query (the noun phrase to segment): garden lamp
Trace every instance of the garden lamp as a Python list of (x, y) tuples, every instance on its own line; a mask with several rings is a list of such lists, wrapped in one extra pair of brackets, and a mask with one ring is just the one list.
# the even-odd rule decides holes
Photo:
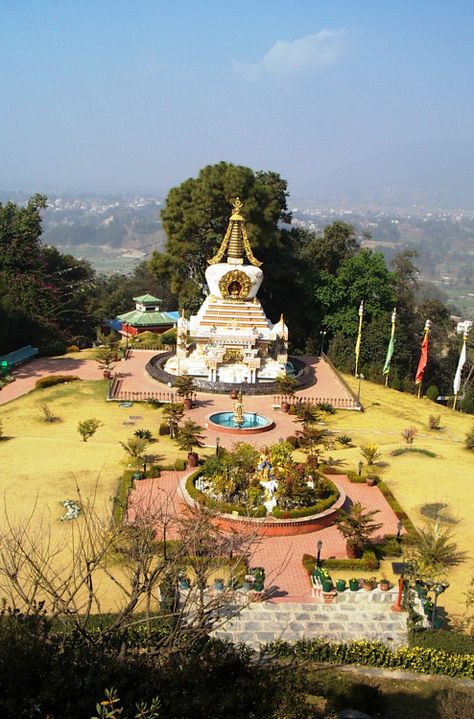
[(320, 567), (320, 560), (321, 552), (323, 544), (322, 540), (318, 540), (317, 543), (317, 562), (316, 560), (317, 567)]
[(215, 440), (216, 444), (216, 456), (218, 456), (219, 455), (220, 443), (221, 440), (219, 436), (217, 436)]
[(359, 461), (358, 464), (358, 475), (361, 476), (363, 466), (363, 462), (361, 461)]
[(403, 525), (401, 521), (398, 521), (397, 524), (397, 533), (396, 538), (399, 543), (401, 540), (401, 531), (403, 527)]
[(325, 337), (327, 333), (326, 331), (320, 331), (321, 343), (320, 352), (320, 356), (322, 356), (324, 351), (324, 343)]

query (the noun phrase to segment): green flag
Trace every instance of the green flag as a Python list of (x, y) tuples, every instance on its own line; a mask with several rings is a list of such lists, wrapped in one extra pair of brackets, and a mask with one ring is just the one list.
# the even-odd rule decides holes
[(392, 314), (391, 323), (391, 333), (384, 366), (383, 371), (383, 375), (388, 375), (390, 371), (391, 360), (394, 352), (395, 329), (396, 323), (396, 309), (395, 307)]

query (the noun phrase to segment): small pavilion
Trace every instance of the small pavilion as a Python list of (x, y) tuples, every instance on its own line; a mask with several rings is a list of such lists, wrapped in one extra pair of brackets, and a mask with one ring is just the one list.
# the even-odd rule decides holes
[(150, 331), (160, 335), (176, 326), (179, 316), (178, 312), (161, 311), (162, 300), (150, 294), (145, 294), (134, 298), (135, 305), (135, 309), (131, 311), (118, 315), (116, 319), (109, 322), (110, 326), (124, 336), (134, 336), (146, 331)]

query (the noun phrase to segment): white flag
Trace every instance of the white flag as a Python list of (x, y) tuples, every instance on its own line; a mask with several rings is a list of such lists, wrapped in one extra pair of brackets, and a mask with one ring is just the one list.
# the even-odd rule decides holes
[(458, 365), (455, 376), (453, 384), (454, 393), (455, 395), (459, 394), (461, 383), (461, 376), (463, 367), (466, 361), (466, 343), (464, 340), (460, 355)]

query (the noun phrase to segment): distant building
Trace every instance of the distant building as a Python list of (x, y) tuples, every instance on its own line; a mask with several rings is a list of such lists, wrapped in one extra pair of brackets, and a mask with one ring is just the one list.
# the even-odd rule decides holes
[(149, 294), (147, 294), (133, 298), (135, 305), (135, 309), (119, 315), (114, 319), (107, 322), (110, 327), (124, 336), (134, 336), (146, 331), (150, 331), (158, 334), (162, 334), (176, 326), (179, 316), (178, 311), (161, 311), (162, 300)]

